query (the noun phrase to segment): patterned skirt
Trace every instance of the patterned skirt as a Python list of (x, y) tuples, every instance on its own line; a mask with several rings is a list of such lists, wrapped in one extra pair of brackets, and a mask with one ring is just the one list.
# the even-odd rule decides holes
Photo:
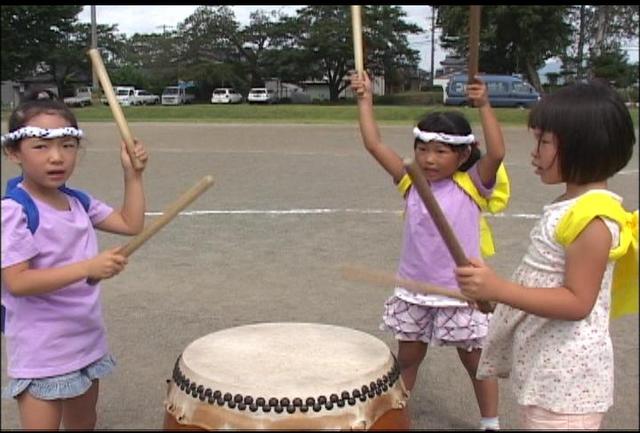
[(433, 307), (414, 304), (407, 302), (396, 296), (391, 296), (384, 304), (383, 322), (380, 326), (380, 330), (390, 330), (398, 341), (420, 341), (426, 344), (454, 346), (469, 351), (482, 348), (484, 339), (487, 334), (489, 321), (491, 315), (483, 313), (473, 307)]

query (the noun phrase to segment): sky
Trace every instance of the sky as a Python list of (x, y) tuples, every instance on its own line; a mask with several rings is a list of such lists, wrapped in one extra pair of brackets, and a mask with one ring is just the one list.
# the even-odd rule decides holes
[[(151, 5), (126, 6), (122, 5), (96, 5), (96, 18), (97, 24), (113, 25), (117, 23), (119, 32), (130, 36), (136, 33), (158, 33), (163, 31), (163, 25), (168, 30), (173, 29), (193, 13), (198, 6)], [(411, 48), (419, 51), (420, 59), (419, 67), (427, 71), (431, 71), (431, 45), (430, 40), (431, 8), (427, 6), (401, 6), (407, 13), (406, 21), (415, 24), (426, 32), (422, 34), (408, 36)], [(296, 9), (302, 8), (302, 5), (242, 5), (240, 6), (231, 6), (235, 14), (236, 20), (243, 26), (249, 24), (249, 16), (251, 12), (260, 9), (268, 12), (272, 10), (281, 11), (286, 15), (295, 15)], [(435, 69), (440, 68), (440, 61), (444, 60), (446, 53), (438, 46), (439, 32), (437, 29), (435, 34), (436, 44), (434, 55)], [(80, 22), (91, 23), (91, 6), (85, 6), (78, 18)]]

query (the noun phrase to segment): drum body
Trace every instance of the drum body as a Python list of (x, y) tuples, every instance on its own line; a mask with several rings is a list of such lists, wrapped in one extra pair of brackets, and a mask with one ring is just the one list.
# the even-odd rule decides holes
[(336, 326), (307, 323), (264, 323), (237, 327), (213, 333), (193, 341), (178, 358), (166, 392), (164, 429), (201, 429), (205, 430), (226, 429), (363, 429), (409, 429), (409, 420), (406, 406), (409, 395), (402, 381), (397, 361), (384, 342), (363, 332)]

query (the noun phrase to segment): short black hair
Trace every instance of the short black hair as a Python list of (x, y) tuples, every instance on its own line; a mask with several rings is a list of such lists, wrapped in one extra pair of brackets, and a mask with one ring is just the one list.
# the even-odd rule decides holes
[[(72, 127), (78, 128), (77, 120), (72, 111), (51, 92), (43, 89), (37, 89), (26, 94), (19, 105), (14, 109), (9, 118), (8, 125), (9, 132), (12, 132), (24, 126), (34, 117), (43, 113), (57, 114), (67, 120)], [(9, 141), (2, 146), (7, 149), (17, 148), (19, 141)]]
[[(421, 131), (425, 131), (465, 136), (473, 133), (470, 124), (464, 115), (458, 111), (453, 110), (451, 111), (436, 111), (428, 113), (423, 119), (418, 122), (417, 126)], [(479, 160), (481, 156), (481, 152), (478, 147), (476, 142), (471, 147), (471, 153), (468, 159), (457, 169), (461, 171), (467, 171), (473, 164)], [(467, 146), (456, 146), (445, 143), (456, 152), (462, 152)], [(420, 141), (416, 138), (414, 141), (414, 151)]]
[(618, 93), (605, 82), (598, 80), (569, 85), (543, 97), (530, 111), (528, 121), (528, 128), (553, 133), (558, 139), (558, 157), (563, 181), (575, 183), (579, 185), (606, 180), (625, 167), (631, 158), (636, 139), (631, 115)]

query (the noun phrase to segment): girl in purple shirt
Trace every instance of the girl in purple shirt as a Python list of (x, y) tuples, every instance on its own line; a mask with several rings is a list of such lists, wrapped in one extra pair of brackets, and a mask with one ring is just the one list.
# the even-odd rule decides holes
[(39, 223), (33, 231), (28, 226), (27, 212), (21, 203), (9, 198), (2, 199), (2, 245), (1, 249), (2, 305), (6, 307), (5, 330), (9, 383), (3, 391), (3, 397), (17, 399), (22, 427), (26, 429), (58, 429), (62, 420), (66, 429), (90, 430), (95, 427), (99, 380), (114, 368), (115, 362), (109, 353), (100, 300), (100, 284), (89, 284), (86, 280), (101, 280), (118, 274), (128, 261), (116, 248), (99, 253), (95, 228), (119, 234), (134, 235), (143, 230), (145, 205), (142, 175), (148, 157), (143, 145), (138, 142), (135, 146), (135, 155), (142, 163), (142, 169), (134, 169), (125, 147), (121, 143), (121, 161), (124, 172), (125, 189), (122, 206), (118, 211), (89, 195), (90, 204), (87, 210), (78, 198), (61, 190), (74, 171), (82, 133), (72, 112), (61, 102), (36, 96), (18, 106), (9, 118), (9, 133), (2, 136), (2, 148), (9, 159), (19, 165), (22, 171), (22, 180), (17, 186), (31, 198), (37, 210)]
[[(432, 192), (468, 257), (479, 257), (481, 244), (481, 209), (477, 201), (486, 200), (491, 194), (500, 173), (506, 174), (502, 165), (505, 149), (501, 130), (488, 100), (487, 89), (479, 76), (467, 87), (468, 97), (479, 111), (488, 151), (482, 157), (468, 121), (460, 114), (453, 112), (435, 112), (428, 115), (413, 129), (415, 159), (430, 184)], [(386, 301), (382, 327), (391, 330), (398, 341), (398, 360), (403, 380), (408, 390), (413, 390), (419, 368), (430, 344), (455, 346), (460, 359), (469, 374), (480, 409), (482, 429), (499, 429), (497, 413), (498, 405), (498, 385), (496, 379), (476, 380), (476, 371), (488, 325), (489, 316), (468, 303), (450, 297), (417, 293), (402, 287), (396, 287), (394, 294)], [(454, 271), (456, 266), (430, 215), (405, 172), (402, 158), (393, 150), (382, 142), (374, 116), (371, 81), (365, 71), (361, 78), (355, 73), (351, 79), (351, 85), (358, 98), (360, 132), (366, 149), (391, 176), (406, 200), (405, 219), (402, 249), (397, 275), (400, 279), (415, 280), (458, 292)]]

